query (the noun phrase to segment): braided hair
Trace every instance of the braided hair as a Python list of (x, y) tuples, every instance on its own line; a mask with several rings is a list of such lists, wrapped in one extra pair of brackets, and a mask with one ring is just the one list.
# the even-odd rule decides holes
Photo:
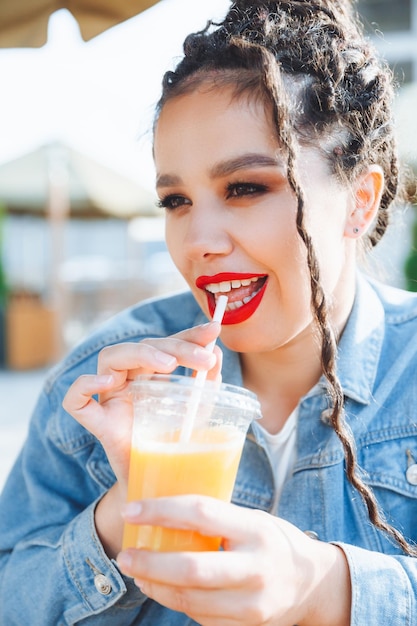
[(396, 541), (407, 554), (417, 555), (398, 530), (387, 523), (380, 511), (372, 490), (362, 480), (357, 470), (355, 444), (344, 418), (344, 395), (336, 371), (337, 338), (329, 320), (329, 308), (320, 278), (320, 269), (312, 241), (305, 224), (304, 197), (297, 172), (297, 145), (318, 145), (329, 164), (332, 173), (346, 184), (353, 181), (369, 164), (379, 164), (383, 170), (385, 182), (378, 213), (371, 228), (366, 235), (368, 247), (375, 247), (387, 228), (390, 207), (400, 192), (398, 159), (392, 121), (393, 80), (390, 70), (363, 35), (362, 28), (349, 0), (235, 0), (221, 23), (209, 22), (205, 29), (188, 36), (184, 43), (184, 55), (174, 71), (167, 72), (164, 77), (162, 95), (157, 106), (156, 121), (166, 101), (194, 90), (199, 84), (211, 82), (214, 87), (230, 86), (235, 97), (261, 98), (271, 109), (277, 139), (286, 156), (288, 180), (297, 200), (296, 228), (306, 248), (311, 288), (311, 309), (320, 338), (322, 371), (326, 380), (332, 407), (330, 421), (344, 449), (347, 478), (362, 496), (372, 523)]

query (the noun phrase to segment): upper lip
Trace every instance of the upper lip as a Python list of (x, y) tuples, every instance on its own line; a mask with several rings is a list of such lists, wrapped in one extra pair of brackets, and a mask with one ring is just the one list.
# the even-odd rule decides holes
[[(228, 291), (230, 288), (229, 284), (233, 281), (240, 281), (255, 279), (266, 276), (266, 274), (254, 273), (223, 272), (210, 276), (205, 275), (199, 276), (196, 280), (196, 286), (201, 289), (207, 289), (207, 286), (211, 285), (215, 285), (220, 287), (219, 291), (223, 291), (222, 287), (224, 288), (224, 291)], [(222, 286), (221, 283), (226, 283)]]

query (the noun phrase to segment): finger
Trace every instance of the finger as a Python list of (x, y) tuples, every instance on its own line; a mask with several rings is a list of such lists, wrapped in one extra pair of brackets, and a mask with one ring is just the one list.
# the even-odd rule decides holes
[(212, 497), (195, 495), (180, 495), (178, 496), (144, 499), (140, 501), (127, 504), (123, 512), (124, 519), (130, 523), (147, 524), (187, 530), (196, 530), (206, 536), (222, 536), (229, 546), (233, 546), (243, 542), (247, 544), (258, 540), (263, 531), (259, 528), (262, 519), (264, 525), (271, 525), (273, 518), (261, 511), (247, 509)]
[(70, 387), (64, 397), (62, 404), (63, 408), (78, 421), (88, 429), (102, 418), (103, 411), (101, 406), (92, 396), (98, 395), (107, 391), (114, 387), (115, 380), (113, 375), (83, 375), (78, 378)]
[(204, 590), (232, 589), (241, 588), (244, 580), (246, 588), (257, 588), (260, 578), (257, 563), (254, 563), (254, 553), (216, 551), (210, 552), (158, 552), (136, 549), (129, 549), (120, 553), (117, 558), (118, 565), (125, 574), (141, 581), (151, 582), (157, 584)]
[(152, 598), (160, 604), (173, 610), (190, 616), (199, 624), (218, 626), (230, 626), (265, 623), (260, 617), (259, 611), (253, 605), (251, 596), (243, 590), (235, 590), (232, 597), (229, 590), (220, 588), (216, 589), (202, 590), (191, 587), (185, 587), (171, 586), (135, 578), (135, 582), (145, 595)]
[[(195, 362), (194, 357), (197, 356), (197, 359), (203, 359), (201, 364), (202, 368), (209, 369), (207, 362), (208, 355), (213, 352), (212, 344), (220, 334), (221, 326), (218, 322), (209, 322), (209, 323), (186, 329), (166, 338), (159, 338), (155, 339), (149, 338), (144, 340), (144, 343), (152, 345), (159, 349), (173, 350), (173, 352), (177, 357), (179, 363), (184, 366), (194, 368), (194, 365), (199, 365), (198, 360)], [(213, 359), (209, 356), (210, 368), (215, 364)], [(191, 364), (189, 361), (190, 357), (192, 360)], [(203, 351), (199, 350), (203, 347)]]
[(223, 353), (221, 349), (217, 346), (215, 346), (213, 352), (216, 358), (216, 362), (214, 367), (209, 370), (207, 374), (207, 379), (220, 383), (222, 379), (221, 373), (223, 360)]
[(123, 373), (122, 377), (130, 379), (134, 378), (136, 373), (141, 373), (159, 371), (162, 373), (170, 373), (178, 364), (175, 356), (144, 341), (139, 343), (126, 343), (118, 344), (106, 347), (99, 352), (97, 370), (98, 374), (103, 374), (110, 373), (115, 375), (116, 379), (120, 379), (119, 373)]
[[(181, 339), (180, 335), (164, 338), (149, 338), (137, 343), (125, 343), (106, 347), (100, 352), (98, 360), (98, 373), (116, 373), (122, 371), (129, 371), (128, 379), (133, 379), (138, 373), (153, 372), (170, 373), (179, 365), (195, 369), (202, 369), (209, 370), (216, 366), (217, 358), (215, 354), (201, 345), (186, 339), (186, 331)], [(207, 329), (202, 334), (205, 340), (213, 336), (213, 330)], [(190, 337), (196, 336), (194, 329), (190, 329)], [(211, 323), (210, 327), (218, 327), (218, 323)], [(218, 328), (214, 328), (215, 334)]]
[(114, 386), (114, 376), (108, 374), (106, 375), (83, 375), (76, 379), (69, 388), (63, 400), (62, 405), (65, 410), (71, 414), (83, 411), (90, 405), (98, 404), (92, 397), (110, 389)]
[(221, 330), (221, 326), (219, 322), (208, 322), (208, 323), (195, 326), (181, 331), (171, 336), (196, 344), (205, 347), (219, 336)]
[(210, 370), (216, 365), (216, 357), (212, 351), (196, 343), (176, 337), (169, 337), (162, 339), (145, 339), (143, 344), (168, 354), (175, 356), (177, 364), (192, 369), (199, 369)]

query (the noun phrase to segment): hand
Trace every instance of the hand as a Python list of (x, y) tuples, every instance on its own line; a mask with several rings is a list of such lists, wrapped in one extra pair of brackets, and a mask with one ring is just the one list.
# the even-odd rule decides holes
[[(147, 373), (170, 373), (178, 366), (208, 370), (208, 379), (215, 379), (220, 376), (221, 364), (221, 352), (216, 346), (213, 353), (203, 348), (220, 333), (220, 324), (213, 322), (189, 329), (167, 338), (147, 339), (139, 343), (125, 343), (107, 347), (101, 351), (98, 358), (97, 375), (82, 375), (70, 387), (63, 401), (63, 408), (96, 437), (102, 444), (121, 488), (126, 489), (127, 483), (133, 413), (131, 398), (128, 392), (130, 383), (137, 375)], [(99, 402), (92, 397), (99, 394)]]
[(223, 544), (224, 551), (215, 552), (161, 553), (143, 550), (128, 549), (117, 557), (119, 566), (126, 575), (134, 577), (136, 583), (147, 596), (175, 611), (183, 612), (203, 626), (291, 626), (297, 625), (324, 626), (347, 626), (350, 622), (350, 586), (348, 569), (343, 552), (335, 546), (311, 539), (289, 523), (263, 512), (246, 509), (203, 496), (179, 496), (146, 500), (126, 505), (124, 518), (128, 522), (197, 530), (203, 534), (224, 537)]

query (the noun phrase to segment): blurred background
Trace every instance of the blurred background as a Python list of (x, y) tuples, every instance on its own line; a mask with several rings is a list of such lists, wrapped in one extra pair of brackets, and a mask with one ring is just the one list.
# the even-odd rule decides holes
[[(156, 206), (151, 148), (152, 110), (159, 96), (161, 78), (181, 54), (183, 39), (189, 32), (203, 28), (209, 18), (222, 17), (230, 4), (228, 0), (200, 2), (193, 0), (102, 0), (96, 3), (72, 0), (71, 11), (47, 9), (39, 0), (2, 0), (0, 7), (0, 70), (2, 89), (0, 104), (0, 490), (25, 436), (29, 417), (48, 368), (105, 319), (139, 300), (183, 288), (185, 284), (171, 263), (164, 242), (163, 214)], [(369, 34), (392, 67), (399, 86), (396, 108), (400, 152), (403, 162), (417, 173), (417, 0), (359, 0), (358, 7)], [(417, 236), (414, 205), (398, 206), (393, 227), (374, 252), (366, 267), (387, 283), (417, 291)]]

